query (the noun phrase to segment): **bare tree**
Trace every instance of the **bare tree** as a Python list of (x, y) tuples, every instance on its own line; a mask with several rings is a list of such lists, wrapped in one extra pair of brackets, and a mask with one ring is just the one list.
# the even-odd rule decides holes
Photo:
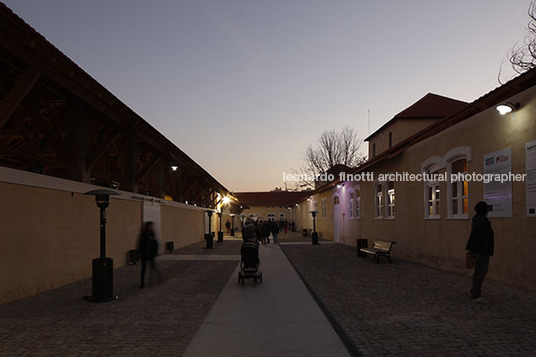
[(535, 67), (536, 67), (536, 1), (533, 0), (529, 5), (528, 14), (530, 19), (527, 28), (528, 32), (524, 40), (523, 44), (515, 44), (508, 55), (508, 59), (516, 73), (521, 74)]
[(317, 142), (308, 146), (303, 155), (304, 167), (298, 170), (293, 170), (295, 175), (299, 175), (301, 179), (297, 184), (298, 188), (310, 187), (314, 187), (314, 178), (326, 172), (333, 167), (341, 164), (353, 168), (364, 162), (366, 158), (359, 152), (362, 142), (358, 135), (357, 130), (349, 126), (345, 126), (341, 131), (329, 130), (323, 132)]

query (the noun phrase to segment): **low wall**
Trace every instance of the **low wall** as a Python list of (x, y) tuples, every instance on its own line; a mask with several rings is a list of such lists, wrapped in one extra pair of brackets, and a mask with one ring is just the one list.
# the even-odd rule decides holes
[[(26, 297), (91, 276), (92, 272), (92, 260), (100, 256), (100, 228), (99, 209), (96, 205), (94, 197), (82, 194), (99, 187), (0, 167), (0, 268), (0, 304)], [(112, 196), (110, 204), (106, 211), (106, 256), (114, 259), (114, 268), (118, 268), (127, 264), (127, 250), (135, 249), (143, 219), (143, 202), (146, 197), (119, 191), (120, 196)], [(172, 240), (177, 248), (203, 240), (204, 224), (203, 209), (152, 198), (150, 199), (160, 205), (160, 232), (163, 252), (163, 243)], [(88, 289), (88, 296), (92, 292)]]

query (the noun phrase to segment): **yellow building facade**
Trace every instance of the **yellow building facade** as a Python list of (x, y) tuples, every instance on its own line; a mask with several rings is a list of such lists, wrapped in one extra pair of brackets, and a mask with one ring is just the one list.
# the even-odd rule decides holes
[[(464, 109), (417, 132), (407, 133), (403, 139), (379, 153), (352, 173), (353, 179), (334, 182), (316, 191), (296, 208), (299, 227), (312, 228), (311, 210), (317, 211), (316, 228), (321, 237), (355, 246), (358, 239), (368, 239), (369, 246), (374, 239), (393, 240), (397, 242), (393, 249), (394, 256), (461, 273), (468, 273), (464, 266), (464, 255), (475, 204), (483, 200), (493, 207), (489, 217), (495, 233), (495, 252), (490, 265), (490, 279), (532, 290), (536, 289), (536, 276), (532, 270), (533, 254), (536, 250), (535, 179), (536, 156), (533, 152), (536, 147), (536, 73), (532, 70), (470, 104)], [(519, 108), (502, 116), (495, 107), (504, 103), (519, 104)], [(502, 175), (508, 175), (508, 181), (501, 182)]]

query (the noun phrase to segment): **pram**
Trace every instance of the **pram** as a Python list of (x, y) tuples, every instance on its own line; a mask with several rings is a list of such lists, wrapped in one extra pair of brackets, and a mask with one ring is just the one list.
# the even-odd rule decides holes
[(245, 279), (253, 279), (256, 286), (258, 279), (261, 284), (262, 282), (262, 272), (259, 271), (260, 260), (259, 259), (259, 248), (258, 243), (249, 241), (247, 241), (242, 244), (241, 251), (241, 257), (240, 270), (238, 276), (238, 282), (243, 284), (245, 284)]

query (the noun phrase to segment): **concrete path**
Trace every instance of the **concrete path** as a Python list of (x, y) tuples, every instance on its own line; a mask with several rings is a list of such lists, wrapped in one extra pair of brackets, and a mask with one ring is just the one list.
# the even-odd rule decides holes
[(255, 286), (252, 279), (246, 280), (245, 287), (238, 283), (238, 267), (202, 324), (183, 356), (284, 356), (349, 356), (347, 350), (278, 245), (266, 245), (260, 247), (261, 270), (263, 274), (263, 282)]

